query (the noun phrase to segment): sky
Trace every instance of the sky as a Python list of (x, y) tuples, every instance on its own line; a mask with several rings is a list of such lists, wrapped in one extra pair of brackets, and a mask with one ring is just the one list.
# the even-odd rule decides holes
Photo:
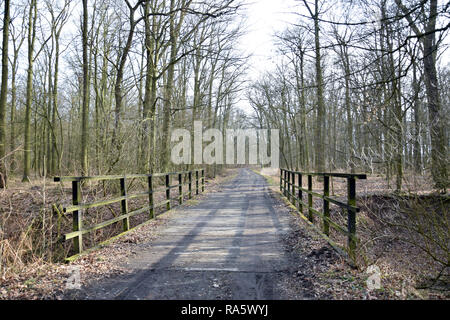
[(255, 77), (262, 66), (266, 66), (270, 64), (274, 56), (276, 56), (273, 35), (283, 30), (291, 23), (295, 22), (295, 17), (292, 13), (298, 5), (298, 1), (292, 0), (247, 0), (245, 12), (247, 17), (247, 26), (246, 33), (243, 37), (241, 43), (241, 49), (247, 54), (251, 54), (250, 63), (252, 68), (251, 75)]
[[(298, 1), (292, 0), (247, 0), (245, 6), (246, 26), (247, 26), (245, 35), (241, 38), (240, 48), (246, 55), (250, 55), (249, 66), (247, 77), (248, 80), (256, 80), (261, 73), (274, 67), (274, 62), (276, 58), (276, 50), (273, 35), (283, 30), (288, 26), (295, 21), (295, 16), (291, 13), (298, 9)], [(244, 99), (238, 102), (238, 107), (247, 112), (253, 111), (247, 101)]]

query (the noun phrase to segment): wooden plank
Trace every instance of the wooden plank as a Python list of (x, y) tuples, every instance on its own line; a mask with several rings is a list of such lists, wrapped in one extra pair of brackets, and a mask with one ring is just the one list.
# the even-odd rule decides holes
[[(302, 174), (298, 173), (298, 207), (299, 212), (303, 213), (303, 206), (302, 204), (303, 196), (301, 188), (302, 188)], [(294, 192), (295, 194), (295, 191)]]
[(183, 186), (182, 180), (183, 182), (182, 178), (182, 174), (180, 174), (182, 173), (178, 174), (179, 190), (179, 203), (180, 205), (183, 203), (183, 199), (182, 184)]
[[(109, 199), (96, 202), (88, 204), (82, 204), (63, 208), (64, 213), (68, 213), (76, 211), (82, 209), (94, 208), (95, 207), (102, 206), (114, 203), (120, 202), (126, 199), (126, 196), (123, 196), (112, 199)], [(73, 181), (76, 182), (78, 181)]]
[(128, 213), (127, 191), (126, 184), (126, 178), (121, 178), (120, 181), (121, 196), (126, 198), (121, 201), (121, 205), (122, 215), (125, 216), (123, 220), (123, 231), (128, 231), (130, 228), (129, 219), (130, 218), (126, 216)]
[(170, 175), (168, 174), (167, 173), (165, 177), (166, 189), (166, 200), (168, 201), (166, 206), (167, 210), (170, 210), (171, 205), (170, 200)]
[(298, 174), (299, 173), (303, 175), (321, 176), (325, 176), (340, 177), (345, 178), (352, 177), (356, 179), (367, 179), (367, 175), (366, 174), (358, 173), (353, 173), (355, 174), (349, 173), (338, 173), (334, 172), (326, 173), (306, 172), (294, 171), (283, 169), (289, 172), (296, 173)]
[(280, 168), (280, 190), (282, 193), (282, 183), (283, 179), (282, 178), (283, 170), (284, 169)]
[(295, 188), (295, 174), (293, 174), (291, 175), (292, 181), (291, 185), (292, 189), (292, 201), (291, 201), (295, 207), (296, 205)]
[(149, 198), (149, 218), (152, 219), (154, 218), (154, 214), (153, 201), (154, 203), (153, 194), (153, 181), (152, 176), (149, 176), (148, 179), (147, 184), (148, 182)]
[(143, 174), (131, 174), (129, 175), (118, 175), (96, 176), (80, 176), (76, 177), (74, 176), (70, 176), (54, 177), (54, 181), (57, 182), (61, 182), (80, 181), (95, 181), (114, 180), (118, 180), (125, 177), (126, 178), (144, 178), (148, 176), (149, 175)]
[(349, 209), (354, 210), (357, 212), (361, 211), (359, 210), (361, 209), (355, 206), (349, 206), (348, 203), (340, 202), (340, 201), (330, 197), (322, 195), (322, 194), (315, 192), (307, 190), (309, 189), (299, 188), (297, 187), (298, 189), (303, 191), (314, 196), (328, 201), (345, 209)]
[[(74, 206), (77, 206), (81, 201), (81, 191), (80, 182), (78, 181), (72, 181), (72, 202)], [(82, 230), (83, 226), (82, 221), (82, 212), (81, 210), (77, 210), (73, 212), (73, 227), (72, 229), (74, 232)], [(84, 250), (83, 249), (82, 235), (80, 235), (75, 238), (74, 237), (73, 243), (74, 249), (76, 253), (80, 253)]]
[(133, 216), (149, 210), (149, 206), (147, 206), (130, 212), (125, 215), (121, 215), (105, 221), (79, 231), (73, 232), (66, 234), (65, 235), (65, 240), (68, 240), (75, 237), (100, 229), (117, 222), (124, 220), (124, 218), (129, 218)]
[[(356, 248), (356, 212), (352, 209), (348, 209), (348, 233), (349, 231), (348, 239), (348, 243), (349, 253), (352, 259), (354, 257), (354, 252)], [(348, 205), (352, 207), (356, 205), (356, 191), (355, 178), (350, 177), (347, 179), (348, 197)]]
[(330, 177), (328, 176), (324, 176), (324, 182), (323, 180), (324, 185), (324, 189), (323, 206), (323, 214), (325, 218), (323, 220), (323, 230), (326, 235), (329, 236), (329, 221), (330, 213), (329, 206), (329, 202), (327, 199), (329, 196), (329, 181)]
[(312, 175), (308, 175), (308, 205), (309, 213), (308, 217), (310, 222), (315, 222), (313, 221), (312, 208)]
[(191, 199), (192, 199), (192, 171), (189, 171), (188, 176), (188, 198)]
[(133, 178), (147, 178), (150, 176), (156, 177), (160, 177), (168, 175), (185, 174), (189, 173), (189, 171), (181, 171), (179, 172), (160, 173), (146, 174), (137, 174), (115, 175), (93, 176), (60, 176), (54, 177), (54, 182), (61, 182), (84, 181), (93, 181), (114, 180), (118, 180), (122, 178), (132, 179)]
[(202, 194), (204, 192), (205, 188), (205, 170), (203, 169), (201, 170), (202, 174), (202, 188), (201, 186), (202, 190)]
[(128, 192), (126, 198), (128, 200), (138, 198), (144, 197), (149, 195), (153, 192), (151, 191), (146, 191), (144, 192), (132, 194), (128, 194)]
[(111, 204), (125, 200), (128, 200), (143, 197), (151, 194), (151, 192), (147, 191), (145, 192), (122, 196), (116, 198), (98, 201), (98, 202), (82, 204), (75, 206), (64, 207), (63, 210), (64, 213), (70, 213), (77, 210), (82, 209), (87, 209), (106, 205)]
[(198, 196), (199, 192), (199, 172), (198, 170), (194, 171), (196, 172), (196, 193)]

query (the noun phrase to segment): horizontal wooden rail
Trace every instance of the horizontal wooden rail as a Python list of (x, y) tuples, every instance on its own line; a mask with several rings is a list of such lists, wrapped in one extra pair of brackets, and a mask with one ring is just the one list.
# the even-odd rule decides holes
[(334, 172), (326, 173), (304, 172), (288, 170), (290, 172), (294, 174), (300, 174), (306, 176), (310, 175), (311, 176), (326, 176), (330, 177), (347, 178), (363, 179), (367, 179), (367, 175), (358, 173), (359, 174), (345, 173), (332, 173)]
[(352, 206), (347, 203), (342, 202), (328, 196), (323, 195), (319, 193), (310, 191), (309, 190), (304, 188), (300, 188), (299, 186), (293, 185), (294, 190), (295, 189), (298, 189), (302, 191), (312, 195), (312, 196), (320, 198), (328, 201), (336, 205), (341, 207), (341, 208), (354, 210), (357, 212), (361, 211), (359, 210), (361, 209), (355, 206)]
[[(303, 172), (284, 169), (280, 169), (280, 191), (299, 211), (303, 216), (303, 207), (306, 207), (308, 212), (308, 219), (312, 224), (314, 221), (314, 215), (319, 216), (323, 222), (323, 233), (329, 238), (329, 226), (347, 236), (347, 250), (353, 260), (357, 242), (356, 233), (356, 213), (360, 211), (356, 204), (356, 179), (367, 179), (367, 174), (327, 173), (319, 173)], [(330, 197), (329, 191), (330, 177), (346, 178), (347, 182), (347, 202), (343, 202)], [(347, 210), (347, 229), (331, 220), (329, 206), (330, 202), (331, 203)], [(323, 177), (323, 193), (316, 192), (312, 190), (312, 176), (318, 176)], [(313, 196), (323, 200), (323, 213), (313, 208)], [(303, 176), (307, 176), (307, 188), (303, 188)], [(303, 193), (307, 194), (307, 203), (303, 201)], [(297, 185), (296, 182), (296, 175), (297, 177)]]
[[(164, 173), (142, 174), (135, 174), (117, 175), (95, 176), (70, 176), (54, 177), (54, 182), (61, 182), (82, 181), (95, 181), (118, 180), (123, 178), (130, 179), (138, 178), (155, 177), (163, 177), (167, 175), (183, 174), (187, 174), (196, 170), (191, 171), (187, 171), (175, 172)], [(200, 169), (203, 170), (205, 169)]]
[[(65, 240), (73, 239), (73, 247), (76, 255), (83, 252), (83, 235), (121, 221), (123, 226), (123, 231), (127, 231), (130, 229), (129, 218), (141, 213), (149, 212), (149, 219), (155, 218), (155, 214), (154, 209), (165, 205), (168, 211), (171, 207), (171, 201), (177, 198), (180, 204), (183, 202), (183, 197), (187, 195), (190, 200), (192, 197), (192, 183), (195, 182), (196, 186), (196, 194), (199, 194), (199, 183), (201, 183), (201, 192), (204, 191), (205, 184), (204, 169), (196, 169), (198, 170), (149, 174), (137, 174), (98, 176), (62, 177), (54, 177), (55, 182), (72, 182), (72, 205), (63, 207), (63, 212), (73, 214), (72, 232), (65, 234)], [(83, 182), (88, 181), (106, 181), (108, 180), (119, 180), (120, 184), (120, 196), (113, 198), (90, 203), (82, 203), (81, 187)], [(99, 207), (121, 202), (121, 214), (113, 218), (85, 228), (83, 224), (82, 214), (83, 210), (91, 208)], [(141, 179), (146, 178), (148, 183), (146, 192), (128, 194), (126, 181), (130, 179)], [(165, 186), (160, 190), (165, 191), (166, 196), (165, 200), (155, 204), (153, 196), (155, 192), (153, 177), (164, 177), (165, 181)], [(128, 211), (128, 200), (142, 197), (148, 197), (148, 205), (132, 211)], [(170, 185), (170, 177), (175, 175), (178, 177), (178, 184)], [(178, 196), (174, 198), (170, 197), (171, 190), (178, 188)], [(183, 193), (183, 186), (188, 185), (188, 191)], [(191, 176), (195, 172), (195, 181)], [(187, 179), (182, 178), (187, 175)]]

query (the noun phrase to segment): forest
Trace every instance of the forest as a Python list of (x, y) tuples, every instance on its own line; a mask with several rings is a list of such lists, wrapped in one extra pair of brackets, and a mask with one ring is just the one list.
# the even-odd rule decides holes
[[(448, 198), (448, 169), (450, 90), (450, 57), (449, 52), (450, 2), (434, 0), (298, 0), (290, 13), (296, 20), (271, 36), (276, 49), (273, 66), (258, 66), (257, 78), (249, 76), (250, 54), (244, 50), (243, 38), (248, 30), (247, 17), (252, 14), (250, 2), (242, 0), (15, 0), (2, 0), (1, 17), (0, 161), (0, 256), (9, 235), (15, 232), (10, 223), (18, 204), (7, 190), (42, 190), (54, 176), (96, 176), (157, 173), (197, 169), (199, 164), (177, 165), (171, 162), (172, 132), (176, 129), (186, 129), (193, 134), (195, 122), (202, 121), (203, 129), (279, 129), (279, 167), (306, 172), (332, 172), (365, 173), (383, 185), (385, 194), (404, 195), (411, 190)], [(42, 257), (48, 257), (47, 239), (55, 236), (43, 224), (49, 216), (37, 219), (31, 216), (16, 225), (26, 236), (16, 239), (16, 258), (5, 258), (5, 265), (21, 260), (25, 262), (28, 249)], [(205, 166), (206, 176), (212, 179), (234, 166), (216, 164)], [(39, 241), (30, 240), (30, 248), (21, 250), (29, 229), (37, 223)], [(448, 228), (442, 227), (438, 246), (448, 254)], [(43, 192), (44, 203), (33, 207), (36, 212), (48, 212), (51, 196)], [(438, 262), (448, 269), (448, 257)]]
[[(21, 175), (24, 183), (33, 177), (60, 174), (108, 174), (122, 172), (164, 172), (170, 168), (170, 132), (172, 128), (192, 129), (195, 120), (202, 120), (206, 128), (280, 128), (280, 149), (282, 166), (319, 171), (340, 169), (384, 174), (400, 190), (404, 174), (430, 174), (436, 188), (445, 192), (448, 182), (447, 168), (449, 87), (448, 44), (448, 4), (431, 1), (375, 1), (299, 2), (298, 22), (274, 37), (280, 57), (275, 70), (262, 71), (257, 81), (246, 79), (246, 56), (235, 47), (245, 30), (245, 4), (234, 1), (104, 1), (96, 0), (79, 6), (70, 1), (43, 1), (3, 2), (2, 84), (0, 114), (0, 150), (2, 185), (7, 183), (7, 177)], [(244, 98), (255, 112), (246, 113), (236, 105)], [(338, 13), (331, 8), (339, 4)]]

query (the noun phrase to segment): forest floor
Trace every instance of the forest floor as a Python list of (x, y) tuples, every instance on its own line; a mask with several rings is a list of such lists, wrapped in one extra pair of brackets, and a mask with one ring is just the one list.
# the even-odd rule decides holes
[[(381, 229), (373, 227), (379, 212), (388, 213), (395, 211), (389, 190), (380, 178), (376, 177), (357, 181), (358, 206), (362, 207), (361, 214), (363, 224), (358, 231), (363, 239), (368, 239), (361, 254), (364, 258), (359, 263), (357, 269), (351, 266), (338, 254), (288, 206), (278, 191), (279, 181), (275, 174), (262, 171), (271, 186), (269, 190), (274, 202), (275, 212), (286, 213), (289, 217), (289, 232), (282, 235), (283, 250), (290, 256), (292, 266), (286, 276), (279, 278), (280, 284), (290, 293), (284, 298), (295, 299), (446, 299), (450, 298), (448, 282), (439, 281), (430, 288), (424, 289), (417, 288), (439, 272), (439, 264), (431, 260), (429, 256), (416, 246), (397, 240), (387, 233), (388, 228)], [(33, 247), (38, 245), (25, 235), (27, 231), (26, 225), (42, 226), (42, 208), (56, 202), (60, 201), (62, 196), (67, 197), (69, 190), (64, 190), (48, 181), (37, 180), (26, 188), (18, 185), (3, 191), (0, 195), (0, 208), (3, 214), (23, 217), (12, 224), (19, 235), (20, 246), (9, 245), (7, 238), (0, 238), (0, 249), (2, 256), (0, 275), (0, 299), (66, 299), (70, 282), (74, 274), (74, 270), (82, 270), (80, 282), (84, 288), (93, 284), (129, 274), (130, 270), (122, 262), (137, 257), (143, 244), (150, 244), (157, 240), (168, 225), (183, 210), (172, 210), (143, 225), (69, 264), (60, 262), (48, 263), (49, 257), (27, 257), (26, 252), (32, 251)], [(221, 192), (224, 184), (237, 175), (236, 169), (229, 169), (215, 179), (207, 180), (206, 192), (185, 203), (177, 209), (194, 207), (211, 193)], [(366, 283), (369, 276), (366, 272), (368, 265), (376, 265), (381, 270), (381, 288), (376, 290), (368, 290)], [(333, 188), (336, 198), (345, 194), (345, 183), (334, 180)], [(5, 263), (13, 261), (13, 268), (4, 268)], [(321, 184), (315, 182), (314, 186), (318, 191)], [(448, 201), (444, 204), (448, 210)], [(429, 194), (428, 190), (421, 194)], [(40, 215), (32, 214), (40, 211)]]

